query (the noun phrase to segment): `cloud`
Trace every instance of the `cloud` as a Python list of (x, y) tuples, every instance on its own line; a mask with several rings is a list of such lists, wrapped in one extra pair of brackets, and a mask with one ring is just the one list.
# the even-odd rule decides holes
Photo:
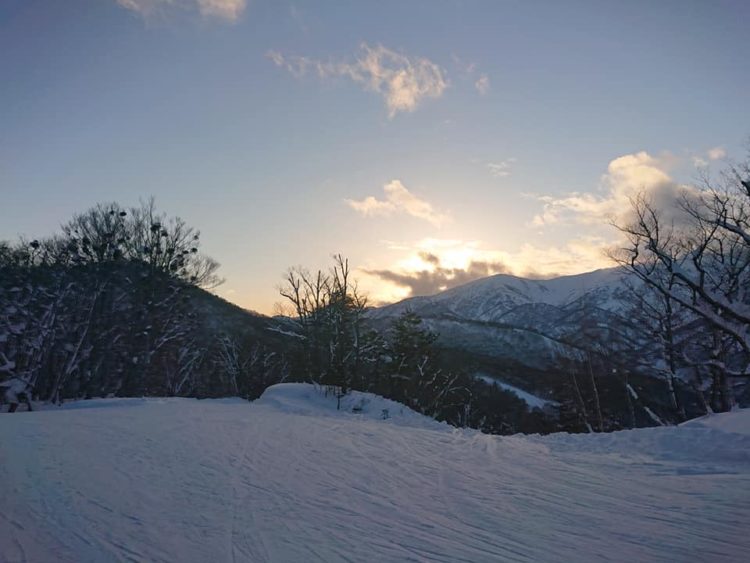
[(482, 74), (476, 81), (474, 85), (478, 92), (482, 95), (487, 94), (490, 90), (490, 83), (489, 78), (487, 74)]
[(478, 77), (476, 78), (479, 65), (475, 62), (468, 61), (461, 58), (457, 54), (452, 54), (451, 57), (458, 74), (462, 80), (472, 83), (477, 92), (482, 96), (488, 94), (491, 88), (489, 76), (485, 73), (480, 73)]
[(543, 279), (565, 275), (570, 275), (613, 266), (611, 260), (607, 257), (606, 252), (611, 246), (611, 241), (602, 237), (591, 235), (584, 235), (569, 240), (557, 246), (550, 246), (540, 247), (529, 243), (522, 245), (519, 251), (507, 254), (507, 259), (514, 274), (522, 277)]
[(399, 180), (394, 180), (384, 185), (385, 199), (380, 200), (370, 195), (362, 200), (344, 200), (348, 205), (358, 212), (365, 216), (389, 216), (397, 213), (401, 213), (425, 220), (436, 226), (440, 226), (451, 219), (448, 215), (435, 210), (431, 204), (410, 192)]
[(693, 165), (697, 168), (704, 168), (708, 166), (708, 163), (703, 157), (695, 155), (692, 158)]
[(540, 279), (583, 272), (613, 265), (604, 252), (609, 246), (609, 241), (595, 236), (575, 238), (559, 246), (538, 247), (527, 242), (514, 252), (492, 249), (485, 249), (480, 241), (470, 241), (435, 239), (425, 239), (410, 246), (401, 244), (389, 246), (409, 254), (390, 268), (371, 268), (362, 270), (364, 286), (375, 302), (390, 302), (412, 296), (433, 294), (474, 280), (501, 273), (535, 279)]
[(213, 16), (225, 19), (229, 21), (236, 21), (240, 17), (246, 6), (246, 0), (198, 0), (198, 4), (201, 14), (207, 16)]
[(430, 268), (412, 272), (388, 270), (364, 270), (365, 273), (407, 289), (409, 296), (431, 295), (469, 282), (478, 279), (499, 273), (508, 273), (506, 265), (500, 262), (472, 261), (464, 268), (445, 267), (441, 265), (441, 261), (438, 256), (425, 252), (420, 252), (420, 258), (431, 267)]
[(151, 15), (161, 7), (173, 3), (169, 0), (116, 0), (117, 4), (124, 8), (136, 12), (145, 17)]
[(562, 196), (535, 196), (543, 205), (543, 210), (532, 219), (532, 226), (542, 226), (556, 223), (581, 224), (604, 224), (608, 222), (621, 220), (631, 208), (630, 202), (632, 198), (642, 193), (665, 205), (673, 201), (685, 190), (684, 186), (680, 186), (671, 178), (666, 170), (666, 162), (651, 156), (644, 151), (615, 158), (609, 163), (607, 172), (602, 178), (602, 193), (572, 192)]
[(697, 168), (705, 168), (709, 166), (710, 161), (722, 160), (722, 159), (726, 158), (727, 154), (726, 150), (721, 145), (708, 150), (704, 153), (697, 154), (692, 156), (693, 165)]
[(247, 0), (116, 0), (117, 4), (146, 18), (151, 17), (171, 8), (178, 8), (198, 11), (203, 17), (213, 17), (233, 22), (238, 20), (246, 8)]
[(348, 78), (361, 85), (367, 90), (380, 94), (384, 99), (390, 119), (400, 112), (413, 112), (425, 98), (439, 98), (448, 86), (445, 70), (426, 58), (410, 57), (382, 46), (369, 47), (366, 43), (361, 43), (360, 50), (353, 62), (343, 62), (323, 61), (306, 57), (295, 56), (287, 57), (276, 51), (269, 51), (267, 55), (276, 65), (289, 71), (295, 76), (300, 77), (310, 72), (314, 72), (322, 79), (333, 77), (341, 77)]
[(486, 164), (487, 167), (491, 175), (495, 177), (508, 177), (511, 173), (511, 165), (517, 160), (514, 158), (509, 158), (502, 161), (495, 163), (490, 162)]
[(463, 59), (454, 53), (450, 55), (453, 62), (459, 73), (469, 76), (473, 75), (476, 70), (478, 66), (476, 62), (467, 61)]

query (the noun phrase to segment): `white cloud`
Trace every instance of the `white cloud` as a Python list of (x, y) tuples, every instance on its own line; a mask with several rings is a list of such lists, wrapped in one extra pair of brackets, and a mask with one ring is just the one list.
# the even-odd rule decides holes
[(602, 179), (603, 193), (573, 192), (560, 197), (552, 196), (535, 196), (544, 204), (542, 212), (533, 218), (531, 224), (535, 226), (541, 226), (556, 223), (603, 224), (608, 221), (619, 220), (631, 209), (630, 200), (641, 193), (646, 193), (661, 202), (673, 200), (684, 187), (677, 185), (667, 173), (665, 162), (644, 152), (620, 156), (610, 162), (606, 173)]
[(509, 158), (504, 160), (497, 163), (490, 162), (486, 164), (487, 168), (492, 176), (497, 177), (506, 177), (510, 175), (511, 171), (511, 165), (517, 160), (514, 158)]
[(127, 9), (138, 13), (144, 16), (149, 16), (161, 6), (165, 4), (170, 4), (172, 1), (156, 0), (116, 0), (117, 4)]
[(499, 273), (505, 273), (523, 277), (542, 278), (579, 273), (613, 265), (605, 253), (609, 243), (601, 237), (588, 236), (574, 238), (557, 246), (538, 247), (528, 242), (515, 251), (510, 251), (488, 248), (480, 241), (470, 241), (428, 238), (409, 244), (388, 245), (391, 250), (395, 249), (403, 253), (403, 257), (388, 267), (367, 267), (358, 271), (363, 287), (375, 302), (392, 302), (412, 295), (429, 294), (475, 279)]
[(290, 65), (282, 54), (276, 51), (271, 50), (266, 53), (266, 57), (270, 59), (275, 65), (284, 67), (289, 71), (294, 73), (296, 67)]
[(708, 150), (704, 153), (696, 154), (691, 157), (693, 164), (696, 168), (707, 168), (711, 161), (723, 160), (727, 155), (726, 151), (721, 145)]
[(246, 0), (197, 0), (200, 11), (202, 15), (219, 17), (231, 21), (236, 21), (240, 17), (246, 6)]
[(464, 60), (454, 53), (451, 54), (451, 58), (459, 73), (470, 76), (475, 72), (478, 66), (476, 62), (472, 62)]
[(156, 15), (169, 8), (179, 8), (198, 11), (203, 17), (213, 17), (233, 22), (238, 20), (246, 8), (247, 0), (115, 0), (119, 5), (146, 18)]
[(708, 163), (703, 157), (699, 156), (692, 156), (692, 161), (695, 167), (698, 168), (704, 168), (708, 166)]
[(462, 59), (454, 53), (451, 57), (458, 74), (462, 80), (472, 83), (477, 92), (482, 96), (488, 94), (491, 88), (490, 79), (486, 73), (479, 73), (477, 78), (477, 73), (479, 66), (476, 62), (472, 62)]
[(425, 58), (407, 56), (379, 45), (372, 48), (364, 43), (360, 47), (360, 51), (353, 62), (332, 62), (297, 56), (287, 57), (276, 51), (271, 51), (266, 55), (278, 66), (284, 68), (297, 77), (303, 76), (309, 71), (315, 72), (320, 78), (337, 77), (346, 77), (363, 86), (368, 90), (379, 93), (383, 98), (391, 118), (399, 112), (413, 112), (425, 98), (439, 98), (449, 85), (443, 68)]
[(380, 200), (372, 196), (368, 196), (362, 200), (345, 200), (348, 205), (358, 212), (365, 216), (388, 216), (398, 213), (406, 214), (429, 222), (436, 226), (440, 226), (450, 220), (449, 216), (434, 209), (431, 204), (412, 193), (398, 180), (394, 180), (384, 185), (385, 199)]
[(475, 81), (475, 87), (480, 94), (483, 95), (487, 94), (490, 90), (490, 83), (489, 78), (487, 74), (483, 74)]

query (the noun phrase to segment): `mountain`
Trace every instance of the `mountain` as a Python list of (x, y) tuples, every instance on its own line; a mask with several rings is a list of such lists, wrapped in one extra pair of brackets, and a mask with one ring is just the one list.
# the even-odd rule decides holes
[(547, 306), (555, 308), (565, 308), (580, 300), (582, 296), (590, 296), (599, 307), (616, 311), (621, 305), (619, 298), (626, 289), (625, 282), (628, 274), (619, 268), (608, 268), (585, 273), (542, 280), (530, 279), (504, 274), (500, 274), (476, 280), (434, 295), (409, 298), (395, 304), (382, 307), (373, 312), (373, 317), (397, 315), (408, 309), (425, 318), (439, 316), (475, 321), (502, 322), (505, 316), (521, 307), (530, 306)]
[[(393, 320), (406, 311), (412, 311), (421, 317), (426, 328), (438, 333), (445, 367), (469, 372), (485, 383), (494, 383), (525, 401), (529, 410), (546, 404), (554, 409), (565, 404), (585, 402), (590, 412), (600, 403), (603, 410), (620, 419), (639, 419), (639, 424), (648, 425), (672, 417), (667, 390), (662, 374), (657, 371), (658, 359), (651, 340), (637, 327), (628, 312), (633, 294), (633, 281), (623, 269), (612, 268), (544, 280), (534, 280), (501, 274), (477, 280), (431, 296), (416, 297), (369, 311), (368, 318), (375, 328), (386, 329)], [(680, 383), (677, 392), (689, 411), (700, 412), (695, 393), (689, 386)], [(633, 410), (631, 399), (638, 404)]]
[(0, 426), (2, 457), (0, 487), (0, 561), (178, 561), (182, 562), (403, 561), (740, 561), (750, 551), (748, 489), (750, 485), (750, 409), (712, 416), (682, 425), (593, 435), (493, 436), (440, 424), (381, 397), (364, 393), (352, 395), (348, 410), (336, 411), (336, 397), (323, 395), (310, 385), (286, 384), (270, 387), (258, 401), (143, 398), (76, 401), (62, 407), (4, 417)]
[(624, 299), (628, 294), (627, 275), (622, 269), (611, 268), (575, 275), (543, 280), (534, 280), (503, 274), (477, 280), (432, 296), (416, 297), (372, 310), (368, 316), (374, 325), (382, 325), (408, 310), (422, 317), (425, 325), (440, 334), (440, 343), (447, 348), (461, 350), (492, 358), (511, 360), (532, 368), (546, 368), (560, 358), (580, 359), (581, 355), (580, 336), (582, 324), (599, 331), (608, 329), (623, 321)]

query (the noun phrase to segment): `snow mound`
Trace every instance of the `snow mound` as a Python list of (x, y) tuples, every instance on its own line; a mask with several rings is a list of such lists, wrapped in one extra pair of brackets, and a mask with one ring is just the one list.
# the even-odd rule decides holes
[(697, 427), (710, 428), (726, 432), (750, 436), (750, 408), (745, 409), (738, 409), (732, 412), (709, 415), (686, 422), (681, 426), (690, 427)]
[(324, 388), (316, 385), (304, 383), (283, 383), (269, 387), (253, 404), (273, 408), (286, 413), (299, 415), (353, 418), (363, 420), (376, 420), (384, 423), (417, 428), (452, 430), (450, 426), (416, 412), (402, 404), (371, 393), (352, 391), (341, 398), (338, 410), (336, 395), (326, 392)]
[(716, 465), (740, 463), (750, 468), (750, 409), (742, 409), (735, 412), (713, 415), (684, 423), (681, 427), (690, 430), (676, 432), (674, 427), (655, 427), (596, 434), (573, 434), (561, 433), (542, 437), (536, 436), (527, 438), (546, 445), (554, 450), (613, 455), (622, 458), (648, 460), (655, 465), (693, 460), (697, 457), (706, 462), (705, 467), (682, 470), (697, 473), (714, 473)]

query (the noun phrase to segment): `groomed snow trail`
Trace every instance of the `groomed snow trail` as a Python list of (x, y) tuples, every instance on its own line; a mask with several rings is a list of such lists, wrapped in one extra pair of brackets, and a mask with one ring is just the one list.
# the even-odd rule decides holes
[[(407, 561), (743, 561), (750, 551), (750, 410), (672, 428), (645, 429), (598, 436), (498, 437), (451, 429), (373, 398), (363, 414), (336, 413), (302, 385), (283, 385), (255, 404), (238, 401), (156, 400), (105, 400), (74, 403), (63, 409), (0, 416), (0, 561), (286, 562)], [(389, 406), (392, 419), (376, 419)]]

